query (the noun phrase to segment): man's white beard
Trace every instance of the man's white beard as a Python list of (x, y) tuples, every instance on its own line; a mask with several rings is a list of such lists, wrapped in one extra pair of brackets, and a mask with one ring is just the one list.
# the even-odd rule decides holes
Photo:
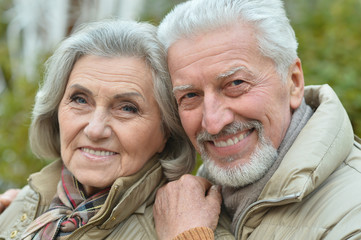
[[(197, 141), (201, 156), (204, 163), (204, 169), (206, 172), (208, 178), (215, 183), (223, 186), (236, 187), (242, 187), (255, 182), (263, 177), (273, 164), (278, 156), (277, 150), (274, 148), (269, 140), (265, 139), (263, 132), (263, 127), (261, 123), (257, 121), (251, 121), (246, 123), (239, 122), (235, 122), (228, 126), (215, 136), (213, 136), (205, 132), (200, 133), (197, 137)], [(258, 133), (259, 142), (255, 150), (251, 155), (247, 163), (238, 165), (231, 168), (224, 168), (217, 166), (215, 162), (205, 149), (204, 141), (208, 141), (227, 134), (234, 134), (237, 132), (254, 128)], [(238, 159), (237, 155), (233, 156), (229, 156), (224, 159), (219, 160), (223, 162), (231, 162)]]

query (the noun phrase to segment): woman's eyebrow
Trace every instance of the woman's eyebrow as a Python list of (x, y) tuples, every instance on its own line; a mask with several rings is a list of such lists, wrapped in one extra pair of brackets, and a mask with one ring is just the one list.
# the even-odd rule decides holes
[[(145, 99), (140, 93), (136, 92), (126, 92), (124, 93), (120, 93), (113, 96), (114, 99), (128, 98), (133, 97), (140, 98), (145, 101)], [(87, 88), (79, 84), (74, 84), (69, 87), (73, 89), (78, 89), (92, 96), (94, 95), (92, 91), (91, 91)]]
[(114, 97), (112, 98), (116, 99), (129, 98), (133, 98), (133, 97), (137, 98), (141, 98), (144, 102), (145, 100), (145, 99), (140, 93), (136, 92), (124, 92), (126, 93), (121, 93), (114, 95)]
[(68, 88), (73, 89), (78, 89), (90, 95), (93, 95), (93, 93), (87, 88), (79, 84), (74, 84), (72, 85)]

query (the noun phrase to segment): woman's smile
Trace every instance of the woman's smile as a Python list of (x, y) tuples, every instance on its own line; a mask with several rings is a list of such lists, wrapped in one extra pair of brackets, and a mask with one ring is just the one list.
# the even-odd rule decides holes
[(79, 149), (87, 156), (88, 156), (103, 157), (113, 156), (118, 154), (120, 154), (112, 151), (110, 151), (104, 150), (91, 148), (89, 147), (83, 147)]

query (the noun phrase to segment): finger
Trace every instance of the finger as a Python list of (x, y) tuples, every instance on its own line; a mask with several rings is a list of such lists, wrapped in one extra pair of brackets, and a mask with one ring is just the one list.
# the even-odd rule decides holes
[(192, 176), (200, 183), (204, 190), (204, 192), (208, 191), (211, 187), (212, 185), (208, 180), (202, 177), (196, 176)]
[(206, 197), (208, 201), (214, 201), (216, 205), (221, 205), (222, 201), (221, 188), (221, 186), (217, 185), (212, 185), (210, 189), (208, 190), (207, 195)]
[(5, 207), (0, 201), (0, 213), (2, 213), (5, 208)]
[(2, 203), (3, 207), (6, 206), (8, 206), (16, 197), (20, 190), (18, 189), (11, 189), (9, 190), (8, 190), (0, 196), (0, 202)]

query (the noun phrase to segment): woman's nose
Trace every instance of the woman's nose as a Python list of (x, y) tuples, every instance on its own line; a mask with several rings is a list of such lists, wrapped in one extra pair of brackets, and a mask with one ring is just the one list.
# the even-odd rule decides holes
[(93, 112), (93, 113), (90, 117), (87, 125), (84, 130), (84, 132), (89, 139), (93, 141), (96, 141), (107, 138), (111, 136), (111, 128), (108, 123), (109, 120), (107, 115), (104, 110), (98, 110)]

